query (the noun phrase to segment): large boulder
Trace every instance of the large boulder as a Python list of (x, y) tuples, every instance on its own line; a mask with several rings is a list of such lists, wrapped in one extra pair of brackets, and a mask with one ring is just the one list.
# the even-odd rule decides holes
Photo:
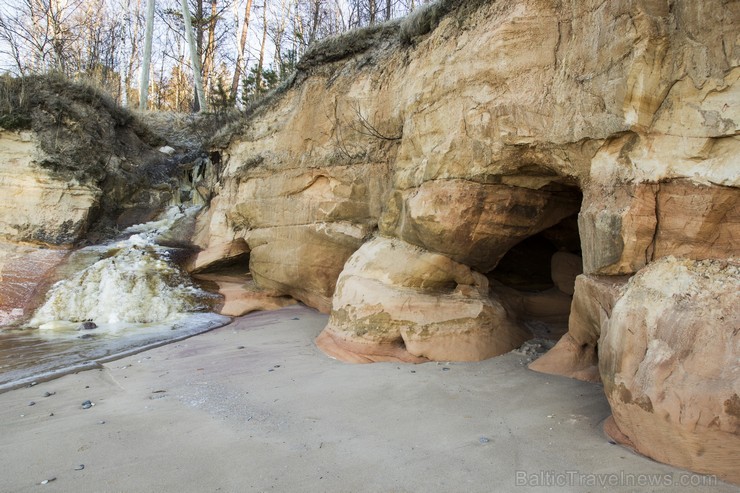
[(510, 313), (490, 294), (486, 277), (443, 255), (432, 253), (396, 239), (376, 238), (362, 246), (348, 261), (338, 280), (329, 323), (318, 340), (319, 347), (338, 358), (353, 361), (380, 361), (393, 360), (412, 361), (437, 360), (476, 361), (507, 352), (517, 347), (530, 336), (518, 326)]
[(657, 460), (702, 473), (713, 474), (730, 481), (740, 482), (737, 460), (740, 455), (740, 325), (740, 264), (736, 261), (696, 261), (668, 257), (648, 265), (631, 279), (603, 327), (599, 341), (599, 368), (616, 427), (615, 437), (627, 442), (639, 452)]

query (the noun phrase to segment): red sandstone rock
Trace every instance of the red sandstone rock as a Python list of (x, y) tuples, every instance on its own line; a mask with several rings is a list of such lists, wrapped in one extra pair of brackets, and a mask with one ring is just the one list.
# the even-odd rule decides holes
[(284, 296), (279, 293), (259, 288), (253, 281), (249, 275), (223, 273), (196, 274), (194, 278), (215, 283), (218, 291), (224, 298), (222, 303), (215, 307), (217, 312), (223, 315), (235, 317), (247, 314), (253, 311), (266, 310), (272, 310), (295, 304), (298, 302), (288, 296)]
[(4, 326), (18, 323), (31, 317), (33, 310), (43, 302), (43, 294), (51, 282), (50, 275), (54, 269), (69, 254), (69, 250), (56, 250), (0, 243), (0, 329)]
[(552, 349), (529, 365), (530, 369), (544, 373), (567, 376), (581, 380), (595, 382), (599, 381), (597, 348), (602, 326), (609, 318), (613, 307), (620, 295), (620, 290), (627, 281), (627, 277), (579, 275), (576, 279), (575, 288), (568, 324), (568, 333), (564, 335)]
[(583, 261), (581, 256), (566, 252), (556, 252), (551, 259), (551, 277), (557, 288), (563, 293), (573, 296), (575, 289), (576, 277), (583, 273)]
[(740, 263), (733, 261), (696, 261), (667, 257), (649, 265), (632, 278), (614, 307), (608, 322), (604, 325), (599, 343), (599, 368), (616, 426), (638, 452), (663, 462), (702, 473), (715, 474), (725, 480), (740, 483), (740, 470), (737, 459), (740, 455), (740, 328)]

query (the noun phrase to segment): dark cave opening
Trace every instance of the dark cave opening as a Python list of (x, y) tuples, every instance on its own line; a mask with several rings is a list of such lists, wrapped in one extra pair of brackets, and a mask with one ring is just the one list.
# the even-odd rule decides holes
[(531, 332), (534, 338), (556, 341), (568, 330), (568, 322), (576, 276), (582, 273), (582, 254), (576, 213), (567, 217), (553, 226), (522, 240), (508, 251), (493, 270), (488, 273), (492, 294), (502, 300), (509, 310), (515, 314), (518, 321)]
[(489, 273), (488, 277), (508, 287), (519, 290), (533, 292), (542, 291), (555, 287), (555, 282), (553, 278), (553, 256), (559, 252), (565, 252), (577, 256), (581, 256), (581, 250), (577, 219), (577, 213), (564, 219), (556, 225), (525, 239), (510, 249), (499, 262), (494, 270)]

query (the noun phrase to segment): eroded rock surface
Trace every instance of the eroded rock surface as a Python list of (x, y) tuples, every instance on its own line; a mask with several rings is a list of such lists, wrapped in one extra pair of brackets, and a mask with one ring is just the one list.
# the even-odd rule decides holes
[[(515, 322), (513, 315), (506, 310), (497, 299), (489, 295), (488, 282), (484, 276), (446, 256), (429, 252), (399, 240), (378, 238), (363, 245), (348, 261), (338, 280), (329, 323), (318, 343), (322, 349), (344, 359), (375, 361), (393, 360), (414, 361), (434, 360), (475, 361), (507, 352), (519, 346), (529, 337)], [(343, 352), (354, 353), (356, 357), (345, 356)]]
[(618, 429), (636, 450), (657, 460), (703, 473), (714, 474), (734, 482), (740, 482), (737, 459), (740, 454), (740, 314), (740, 264), (736, 261), (696, 261), (667, 257), (647, 266), (631, 279), (601, 330), (599, 342), (599, 367), (606, 394)]
[(255, 284), (250, 275), (239, 272), (230, 272), (226, 270), (220, 272), (195, 274), (195, 279), (216, 285), (214, 290), (223, 297), (222, 301), (214, 306), (214, 311), (226, 316), (237, 317), (255, 311), (276, 309), (298, 303), (292, 298), (279, 293), (261, 288)]
[[(220, 191), (199, 223), (199, 244), (206, 248), (244, 238), (250, 251), (250, 269), (258, 285), (291, 296), (332, 315), (317, 344), (330, 355), (348, 361), (474, 360), (506, 352), (524, 339), (532, 322), (569, 325), (569, 333), (532, 368), (594, 381), (611, 378), (598, 371), (599, 340), (628, 278), (670, 255), (693, 259), (724, 259), (737, 255), (739, 201), (738, 143), (740, 59), (736, 32), (740, 11), (718, 0), (706, 2), (561, 2), (524, 0), (508, 2), (454, 4), (431, 32), (402, 33), (399, 42), (394, 24), (368, 31), (367, 43), (334, 41), (317, 47), (305, 57), (291, 86), (257, 110), (224, 150), (225, 168)], [(554, 249), (539, 251), (532, 264), (547, 260), (545, 278), (532, 283), (496, 268), (508, 254), (536, 235)], [(577, 212), (580, 242), (569, 239), (568, 226)], [(526, 264), (529, 249), (524, 248), (507, 267)], [(700, 412), (702, 403), (689, 400), (693, 412)]]
[(90, 223), (94, 209), (98, 204), (101, 194), (100, 188), (69, 180), (61, 180), (50, 171), (37, 165), (41, 152), (31, 132), (0, 132), (0, 201), (0, 240), (33, 243), (42, 243), (61, 246), (73, 244), (85, 234)]
[[(593, 381), (603, 379), (618, 428), (640, 452), (664, 461), (738, 481), (727, 458), (737, 457), (737, 319), (727, 308), (737, 303), (735, 273), (740, 237), (740, 139), (739, 6), (719, 0), (661, 2), (642, 0), (631, 2), (518, 0), (503, 2), (449, 2), (440, 21), (392, 23), (313, 46), (281, 92), (261, 103), (219, 149), (222, 164), (203, 181), (194, 170), (186, 193), (198, 192), (208, 207), (192, 226), (192, 243), (203, 249), (188, 265), (194, 271), (248, 260), (253, 281), (272, 298), (291, 297), (332, 315), (316, 344), (334, 357), (353, 362), (383, 361), (476, 360), (509, 351), (529, 337), (527, 326), (568, 323), (568, 334), (531, 368)], [(121, 225), (149, 214), (165, 192), (138, 191), (118, 218)], [(48, 228), (61, 232), (82, 229), (90, 217), (69, 201), (70, 222), (50, 220)], [(501, 270), (515, 251), (508, 268), (532, 264), (536, 281)], [(85, 203), (96, 201), (84, 186), (70, 185), (63, 192)], [(227, 285), (232, 300), (244, 300), (246, 282)], [(639, 305), (643, 295), (655, 300), (655, 306)], [(16, 237), (23, 228), (0, 225)], [(696, 369), (692, 377), (680, 365)]]
[(627, 281), (627, 276), (605, 276), (579, 275), (576, 279), (574, 296), (572, 302), (568, 323), (568, 331), (549, 352), (529, 365), (530, 369), (546, 373), (562, 375), (582, 380), (596, 382), (600, 381), (598, 366), (598, 345), (602, 327), (611, 315), (613, 307), (621, 294), (621, 289)]

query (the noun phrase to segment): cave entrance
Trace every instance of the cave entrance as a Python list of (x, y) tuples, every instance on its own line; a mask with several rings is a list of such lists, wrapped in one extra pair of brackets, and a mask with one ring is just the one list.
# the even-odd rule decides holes
[[(190, 259), (187, 269), (195, 282), (203, 289), (221, 295), (224, 299), (218, 309), (224, 308), (224, 303), (233, 302), (235, 297), (243, 291), (245, 287), (253, 285), (253, 280), (249, 269), (250, 257), (250, 249), (244, 238), (238, 238), (232, 241), (216, 245), (200, 252)], [(225, 313), (222, 309), (221, 314), (235, 316), (231, 313)]]
[[(516, 244), (503, 256), (494, 269), (487, 274), (493, 295), (502, 300), (509, 310), (515, 313), (519, 322), (531, 332), (534, 338), (556, 341), (568, 330), (568, 322), (576, 276), (582, 273), (582, 254), (577, 219), (579, 213), (574, 213), (553, 226), (528, 237)], [(575, 187), (571, 193), (578, 196), (579, 204), (583, 197), (580, 191)]]

